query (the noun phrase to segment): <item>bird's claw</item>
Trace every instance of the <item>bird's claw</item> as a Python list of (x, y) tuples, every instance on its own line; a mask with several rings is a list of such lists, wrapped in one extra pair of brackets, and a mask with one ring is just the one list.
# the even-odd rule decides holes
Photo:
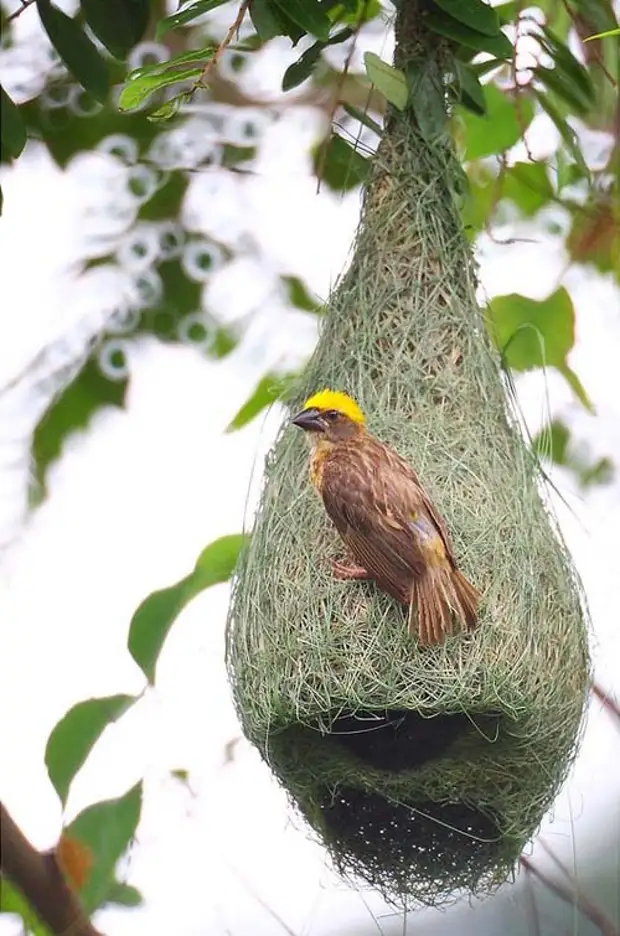
[(345, 562), (341, 562), (336, 560), (331, 560), (332, 571), (335, 578), (345, 581), (369, 579), (369, 572), (364, 568), (360, 566)]

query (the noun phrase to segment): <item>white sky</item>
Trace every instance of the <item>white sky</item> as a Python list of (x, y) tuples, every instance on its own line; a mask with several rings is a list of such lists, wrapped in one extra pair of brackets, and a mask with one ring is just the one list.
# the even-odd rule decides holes
[[(50, 476), (51, 496), (16, 535), (25, 479), (19, 458), (34, 404), (23, 394), (0, 406), (0, 539), (12, 538), (1, 557), (0, 751), (0, 786), (9, 811), (38, 848), (50, 847), (59, 835), (60, 809), (43, 764), (44, 745), (53, 726), (72, 704), (90, 696), (142, 690), (144, 680), (126, 651), (127, 624), (145, 595), (186, 575), (201, 549), (215, 537), (241, 529), (250, 478), (255, 480), (280, 418), (276, 410), (238, 434), (222, 436), (222, 430), (269, 363), (295, 361), (311, 349), (316, 329), (311, 318), (270, 308), (258, 317), (241, 349), (222, 363), (206, 363), (191, 349), (144, 343), (131, 356), (132, 379), (127, 410), (102, 414), (87, 433), (71, 439)], [(73, 786), (66, 818), (98, 799), (121, 795), (138, 777), (147, 777), (143, 821), (124, 876), (143, 891), (147, 903), (139, 912), (102, 912), (98, 925), (112, 936), (151, 934), (269, 936), (287, 932), (274, 913), (298, 936), (378, 932), (373, 914), (386, 934), (402, 932), (402, 921), (374, 895), (345, 886), (327, 867), (324, 854), (290, 812), (265, 766), (244, 741), (236, 745), (233, 762), (225, 764), (225, 745), (239, 734), (221, 661), (228, 588), (220, 585), (199, 598), (181, 615), (160, 657), (155, 690), (106, 733)], [(5, 311), (0, 320), (0, 387), (24, 366), (43, 343), (61, 334), (79, 317), (97, 316), (106, 282), (77, 285), (67, 273), (93, 221), (84, 210), (95, 198), (86, 166), (79, 185), (33, 151), (3, 175), (6, 211), (0, 222), (0, 269)], [(323, 297), (346, 260), (357, 217), (358, 195), (341, 199), (316, 189), (307, 169), (303, 136), (313, 131), (308, 112), (301, 111), (270, 130), (256, 177), (247, 177), (227, 196), (249, 229), (258, 238), (274, 270), (299, 273)], [(570, 360), (598, 409), (596, 418), (586, 414), (558, 375), (530, 375), (519, 382), (521, 406), (534, 432), (549, 413), (560, 414), (597, 456), (608, 455), (620, 466), (620, 323), (618, 295), (610, 283), (579, 270), (565, 279), (578, 309), (578, 341)], [(620, 734), (611, 720), (594, 705), (579, 760), (542, 834), (566, 863), (576, 866), (580, 885), (620, 918), (609, 875), (620, 875)], [(601, 684), (620, 693), (618, 602), (620, 482), (581, 495), (568, 475), (558, 470), (553, 477), (575, 514), (556, 503), (563, 530), (586, 588), (593, 619), (592, 649)], [(482, 244), (482, 281), (489, 294), (520, 291), (539, 298), (554, 288), (566, 261), (556, 242), (550, 239), (506, 248)], [(532, 932), (527, 890), (521, 881), (494, 899), (440, 913), (427, 910), (409, 918), (407, 933), (434, 936), (457, 932), (521, 934)], [(541, 896), (542, 934), (594, 932), (548, 895)], [(250, 274), (219, 286), (221, 307), (250, 308), (256, 286)], [(198, 179), (191, 199), (196, 211), (214, 210), (212, 178)], [(192, 794), (168, 777), (170, 769), (190, 770)], [(6, 919), (0, 922), (1, 936), (19, 933), (19, 927)], [(544, 854), (537, 849), (535, 859), (548, 868)]]

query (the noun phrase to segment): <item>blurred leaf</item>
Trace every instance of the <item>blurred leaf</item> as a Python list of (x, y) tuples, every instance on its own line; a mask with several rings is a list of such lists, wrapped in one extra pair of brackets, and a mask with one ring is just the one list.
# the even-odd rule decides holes
[(124, 60), (130, 51), (143, 37), (148, 25), (150, 13), (150, 0), (80, 0), (80, 8), (89, 27), (111, 54), (120, 60)]
[[(595, 92), (594, 85), (586, 67), (584, 67), (572, 53), (566, 44), (560, 40), (548, 26), (543, 26), (542, 30), (543, 34), (539, 40), (543, 48), (553, 58), (555, 78), (561, 78), (561, 84), (565, 89), (565, 94), (568, 94), (567, 100), (577, 102), (577, 107), (582, 106), (584, 114), (595, 104)], [(533, 72), (540, 77), (540, 67)]]
[(533, 368), (555, 366), (563, 375), (584, 406), (592, 411), (592, 405), (576, 374), (568, 367), (567, 356), (575, 342), (575, 316), (572, 301), (566, 289), (561, 287), (544, 300), (539, 301), (517, 294), (495, 297), (487, 308), (487, 319), (491, 335), (496, 343), (506, 365), (516, 371), (525, 371)]
[(461, 104), (477, 115), (484, 116), (486, 112), (486, 102), (484, 90), (477, 74), (471, 66), (466, 63), (456, 61), (457, 74), (459, 83)]
[(480, 33), (490, 36), (497, 36), (501, 33), (498, 15), (494, 9), (480, 0), (434, 0), (435, 4), (452, 17), (471, 29)]
[(317, 41), (304, 52), (299, 59), (288, 67), (285, 72), (282, 81), (282, 90), (286, 92), (298, 86), (311, 75), (318, 60), (320, 59), (322, 50), (326, 47), (324, 43)]
[(534, 215), (553, 198), (553, 189), (547, 173), (547, 165), (543, 162), (517, 162), (504, 172), (502, 188), (502, 197), (513, 201), (527, 218)]
[(314, 150), (314, 166), (316, 174), (331, 188), (337, 191), (347, 191), (361, 184), (366, 180), (370, 166), (369, 160), (337, 134), (333, 133), (327, 142), (321, 144)]
[(461, 112), (465, 130), (465, 159), (470, 160), (479, 159), (485, 156), (500, 153), (508, 149), (520, 140), (524, 131), (529, 125), (533, 116), (533, 106), (529, 98), (522, 97), (518, 107), (515, 101), (493, 84), (484, 85), (484, 94), (486, 105), (486, 116), (477, 116), (467, 111)]
[(201, 65), (195, 67), (154, 74), (149, 74), (133, 79), (129, 78), (127, 83), (123, 88), (119, 97), (118, 106), (121, 111), (130, 111), (140, 107), (152, 94), (161, 89), (188, 80), (199, 79), (204, 69)]
[(424, 21), (430, 30), (444, 37), (473, 49), (478, 52), (485, 51), (501, 59), (510, 59), (513, 54), (513, 46), (509, 39), (501, 32), (497, 35), (489, 36), (466, 26), (455, 19), (432, 9), (424, 16)]
[(103, 906), (116, 905), (131, 908), (142, 906), (144, 902), (143, 896), (137, 888), (120, 881), (114, 881), (108, 891), (105, 898), (102, 903)]
[(532, 445), (539, 456), (546, 458), (560, 465), (565, 465), (566, 461), (570, 438), (570, 432), (564, 423), (559, 420), (553, 420), (536, 435), (532, 440)]
[(586, 97), (574, 83), (556, 67), (550, 68), (539, 65), (532, 70), (534, 75), (544, 84), (547, 89), (553, 92), (561, 99), (577, 114), (583, 116), (589, 111), (592, 105), (592, 100)]
[(121, 408), (124, 404), (128, 380), (110, 380), (103, 374), (95, 360), (90, 358), (84, 367), (43, 416), (34, 431), (32, 453), (35, 465), (35, 486), (30, 493), (35, 503), (43, 499), (47, 493), (46, 485), (47, 473), (50, 466), (59, 456), (66, 440), (75, 431), (85, 429), (97, 411), (107, 405)]
[(27, 130), (22, 116), (19, 109), (0, 84), (0, 144), (2, 161), (9, 161), (18, 157), (25, 147), (27, 140)]
[(280, 279), (286, 289), (289, 302), (296, 307), (302, 310), (315, 313), (321, 306), (320, 302), (308, 292), (304, 283), (299, 277), (284, 275)]
[(576, 475), (578, 482), (583, 489), (596, 485), (603, 485), (612, 482), (615, 475), (615, 469), (612, 461), (606, 456), (593, 461), (585, 447), (575, 446), (572, 441), (570, 431), (562, 421), (557, 419), (552, 421), (537, 434), (532, 441), (533, 447), (539, 456), (569, 469)]
[(71, 783), (86, 760), (93, 747), (107, 726), (118, 719), (122, 715), (137, 701), (136, 697), (125, 695), (117, 695), (101, 698), (93, 698), (74, 705), (52, 730), (46, 746), (45, 761), (50, 779), (64, 807), (66, 803)]
[(269, 373), (262, 378), (248, 399), (238, 411), (229, 424), (225, 432), (229, 433), (245, 426), (258, 416), (261, 412), (284, 395), (297, 375), (293, 374), (280, 375)]
[(497, 202), (499, 193), (497, 176), (487, 167), (483, 165), (473, 165), (468, 173), (469, 191), (462, 207), (461, 212), (464, 225), (474, 234), (484, 229), (490, 221), (493, 208)]
[(154, 592), (143, 601), (134, 614), (131, 622), (128, 643), (129, 652), (146, 676), (150, 683), (154, 683), (156, 665), (165, 640), (178, 615), (191, 600), (207, 588), (229, 580), (234, 571), (240, 551), (248, 538), (242, 534), (234, 534), (219, 538), (206, 547), (197, 560), (194, 570), (186, 577), (170, 587)]
[(382, 6), (380, 0), (345, 0), (345, 2), (339, 3), (337, 2), (328, 4), (328, 16), (332, 22), (345, 23), (357, 28), (377, 17), (382, 13)]
[(108, 97), (111, 84), (108, 66), (96, 47), (86, 35), (76, 20), (70, 17), (47, 0), (36, 0), (37, 9), (43, 26), (52, 44), (67, 68), (78, 82), (98, 100), (104, 103)]
[(171, 777), (177, 780), (181, 783), (186, 784), (188, 783), (190, 774), (188, 770), (181, 768), (170, 770)]
[(203, 15), (230, 1), (228, 0), (195, 0), (197, 1), (183, 7), (183, 9), (161, 19), (158, 23), (156, 30), (156, 39), (159, 40), (169, 31), (185, 25), (198, 17)]
[(23, 894), (8, 879), (3, 876), (0, 882), (0, 914), (8, 913), (17, 915), (22, 919), (24, 926), (24, 933), (28, 932), (28, 936), (53, 936), (51, 931), (39, 918)]
[(318, 41), (308, 48), (297, 61), (287, 68), (282, 81), (282, 88), (285, 92), (299, 85), (311, 75), (323, 49), (343, 42), (350, 38), (353, 33), (349, 28), (345, 28), (330, 38), (326, 42)]
[(142, 802), (142, 784), (141, 781), (120, 798), (97, 803), (82, 811), (63, 832), (67, 835), (86, 845), (90, 850), (94, 858), (94, 864), (89, 877), (80, 894), (84, 907), (88, 913), (92, 913), (105, 902), (110, 889), (114, 882), (114, 872), (117, 863), (129, 847), (134, 836), (139, 822)]
[(331, 23), (319, 0), (274, 0), (272, 5), (276, 7), (308, 33), (324, 41), (328, 41)]
[(385, 97), (389, 102), (402, 111), (406, 107), (409, 94), (405, 73), (383, 61), (379, 56), (372, 52), (365, 52), (364, 61), (367, 74), (370, 81)]
[(535, 90), (535, 94), (540, 104), (553, 122), (568, 150), (582, 170), (586, 176), (589, 176), (589, 170), (584, 158), (579, 141), (575, 132), (558, 109), (549, 96), (538, 90)]
[(147, 115), (147, 119), (152, 122), (161, 122), (169, 120), (178, 114), (181, 106), (191, 100), (192, 95), (191, 91), (181, 92)]
[(575, 211), (572, 222), (572, 227), (566, 241), (566, 246), (572, 260), (579, 263), (592, 264), (602, 273), (613, 273), (620, 282), (620, 209), (616, 199), (614, 204), (611, 197), (601, 197), (598, 201), (592, 200), (581, 210)]

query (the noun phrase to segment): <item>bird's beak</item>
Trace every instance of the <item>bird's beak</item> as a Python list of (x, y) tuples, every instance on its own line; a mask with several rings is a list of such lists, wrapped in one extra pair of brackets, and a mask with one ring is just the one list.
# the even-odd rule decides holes
[(290, 422), (306, 431), (319, 431), (323, 429), (322, 416), (321, 411), (315, 408), (308, 408), (297, 414)]

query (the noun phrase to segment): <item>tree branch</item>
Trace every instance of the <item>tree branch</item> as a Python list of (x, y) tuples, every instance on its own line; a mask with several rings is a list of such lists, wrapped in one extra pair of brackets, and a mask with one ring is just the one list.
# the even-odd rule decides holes
[[(521, 856), (520, 863), (527, 873), (538, 879), (549, 890), (565, 902), (575, 906), (585, 918), (589, 919), (599, 930), (602, 936), (619, 936), (619, 932), (612, 921), (579, 889), (574, 881), (570, 877), (570, 885), (565, 885), (555, 881), (544, 873), (527, 857)], [(566, 875), (568, 871), (546, 845), (545, 849)]]
[(41, 853), (32, 846), (15, 823), (4, 806), (0, 802), (0, 833), (2, 844), (0, 856), (0, 872), (22, 892), (34, 910), (55, 936), (103, 936), (94, 927), (86, 915), (77, 896), (67, 882), (60, 867), (54, 851)]

